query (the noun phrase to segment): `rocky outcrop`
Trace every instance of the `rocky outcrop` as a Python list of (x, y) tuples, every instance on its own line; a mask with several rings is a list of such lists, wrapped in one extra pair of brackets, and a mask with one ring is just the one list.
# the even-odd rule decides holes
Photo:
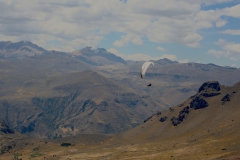
[(204, 99), (197, 96), (197, 97), (194, 98), (190, 103), (190, 108), (192, 108), (196, 110), (197, 109), (201, 109), (207, 107), (208, 107), (208, 105), (207, 101), (204, 100)]
[(6, 153), (10, 151), (13, 147), (10, 145), (6, 145), (8, 146), (4, 146), (0, 148), (0, 154)]
[(208, 97), (218, 96), (220, 93), (204, 93), (200, 95), (202, 95), (202, 96), (207, 98)]
[(4, 123), (6, 122), (0, 121), (0, 130), (2, 133), (9, 134), (14, 134), (15, 133), (13, 129), (12, 129), (7, 125)]
[(205, 90), (206, 91), (210, 89), (212, 90), (210, 91), (220, 91), (221, 89), (220, 85), (218, 81), (211, 81), (203, 83), (201, 87), (200, 87), (198, 92), (200, 93), (201, 92)]
[(226, 103), (225, 102), (231, 101), (230, 100), (230, 96), (231, 95), (227, 94), (220, 100), (222, 101), (222, 105)]
[(165, 117), (162, 117), (158, 120), (161, 122), (163, 122), (167, 120), (167, 116), (163, 116)]
[(153, 116), (153, 115), (144, 120), (144, 124), (145, 123), (150, 120)]
[(27, 132), (30, 133), (34, 131), (35, 127), (35, 123), (33, 122), (32, 122), (27, 126), (29, 127), (22, 126), (21, 129), (21, 133), (23, 134)]
[(182, 122), (186, 117), (189, 113), (189, 109), (190, 109), (188, 105), (187, 107), (183, 108), (184, 109), (180, 111), (178, 117), (172, 117), (171, 120), (173, 125), (176, 126)]
[(226, 101), (230, 101), (230, 96), (231, 95), (227, 94), (220, 100), (225, 102)]

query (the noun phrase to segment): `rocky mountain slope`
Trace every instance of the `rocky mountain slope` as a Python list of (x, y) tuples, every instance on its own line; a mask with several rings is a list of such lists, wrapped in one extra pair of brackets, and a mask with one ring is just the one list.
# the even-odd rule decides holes
[(40, 83), (37, 85), (30, 85), (26, 87), (20, 87), (15, 93), (10, 96), (3, 96), (0, 100), (0, 117), (7, 123), (21, 133), (26, 134), (31, 134), (36, 136), (52, 138), (70, 135), (74, 135), (78, 133), (117, 133), (130, 128), (139, 124), (149, 115), (164, 107), (146, 95), (142, 95), (126, 87), (106, 78), (99, 74), (90, 70), (86, 70), (86, 71), (60, 75), (49, 77), (44, 83)]
[(33, 155), (39, 158), (52, 159), (141, 159), (149, 159), (197, 159), (227, 160), (240, 158), (240, 120), (239, 116), (240, 112), (240, 102), (239, 98), (240, 94), (240, 81), (231, 87), (222, 85), (215, 81), (210, 81), (202, 84), (199, 88), (196, 94), (180, 104), (173, 107), (157, 113), (146, 119), (144, 123), (129, 130), (119, 134), (109, 136), (99, 135), (78, 135), (70, 137), (48, 140), (44, 143), (41, 141), (31, 141), (31, 145), (28, 145), (17, 150), (14, 148), (9, 151), (11, 154), (6, 153), (1, 155), (1, 157), (10, 159), (15, 154), (20, 154), (22, 158), (27, 158)]
[(0, 120), (0, 158), (1, 156), (2, 155), (8, 153), (14, 148), (17, 149), (22, 149), (23, 145), (20, 145), (21, 141), (24, 137), (24, 136), (15, 131), (7, 125), (4, 121)]
[(240, 102), (239, 98), (240, 94), (240, 82), (230, 87), (221, 85), (215, 81), (211, 81), (205, 83), (201, 86), (196, 94), (177, 106), (161, 112), (150, 117), (146, 120), (144, 124), (138, 126), (120, 135), (121, 138), (118, 137), (119, 143), (126, 142), (134, 144), (137, 143), (149, 143), (148, 147), (155, 147), (162, 151), (160, 152), (155, 151), (154, 158), (162, 158), (170, 159), (174, 157), (185, 159), (229, 159), (225, 157), (240, 158), (239, 150), (240, 151), (239, 145), (240, 143), (240, 116), (239, 118), (240, 110)]

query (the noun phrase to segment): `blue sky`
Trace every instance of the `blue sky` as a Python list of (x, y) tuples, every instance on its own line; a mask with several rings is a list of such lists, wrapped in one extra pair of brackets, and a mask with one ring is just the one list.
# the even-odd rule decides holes
[(20, 0), (0, 0), (0, 40), (16, 42), (23, 40), (28, 40), (46, 49), (70, 52), (88, 46), (104, 48), (113, 53), (127, 60), (155, 60), (163, 58), (167, 58), (178, 61), (182, 63), (190, 62), (207, 63), (212, 63), (223, 66), (229, 66), (240, 67), (240, 0), (200, 0), (196, 1), (192, 0), (121, 0), (75, 0), (71, 1), (61, 0)]

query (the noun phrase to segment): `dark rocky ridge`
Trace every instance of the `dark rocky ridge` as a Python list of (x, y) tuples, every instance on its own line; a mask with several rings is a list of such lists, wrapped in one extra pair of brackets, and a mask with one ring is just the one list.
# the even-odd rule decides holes
[(188, 106), (184, 108), (182, 108), (184, 109), (180, 111), (178, 117), (172, 117), (171, 120), (173, 125), (176, 126), (182, 122), (187, 116), (189, 113), (189, 106)]
[(208, 106), (208, 103), (206, 102), (207, 101), (202, 98), (197, 96), (191, 101), (190, 106), (190, 108), (192, 108), (196, 110), (196, 109), (200, 109), (204, 108)]
[(2, 133), (9, 134), (14, 134), (15, 133), (13, 129), (10, 128), (4, 121), (0, 121), (0, 130)]
[[(220, 82), (214, 81), (208, 81), (210, 82), (206, 82), (201, 85), (197, 94), (189, 98), (189, 106), (187, 106), (180, 110), (177, 116), (174, 116), (170, 119), (173, 126), (177, 126), (183, 122), (188, 116), (190, 114), (196, 110), (204, 109), (205, 108), (209, 106), (208, 100), (207, 99), (221, 95), (220, 90), (221, 92), (221, 87), (219, 83)], [(226, 101), (230, 101), (229, 94), (227, 94), (220, 100), (223, 101), (223, 105)], [(161, 117), (159, 121), (162, 122), (166, 122), (168, 115), (163, 115), (163, 117)], [(169, 108), (169, 112), (171, 113), (175, 113), (175, 109), (173, 108)], [(181, 108), (185, 105), (181, 104), (177, 106)], [(153, 117), (151, 117), (147, 120), (149, 120)]]
[(203, 83), (201, 87), (199, 88), (198, 92), (200, 92), (205, 91), (205, 92), (209, 90), (210, 88), (212, 92), (213, 91), (220, 91), (221, 89), (219, 82), (215, 81), (209, 81), (211, 82), (207, 82)]

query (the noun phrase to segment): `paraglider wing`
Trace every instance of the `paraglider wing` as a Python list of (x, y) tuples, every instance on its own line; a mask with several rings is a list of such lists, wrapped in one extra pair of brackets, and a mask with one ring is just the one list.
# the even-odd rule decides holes
[(140, 75), (141, 73), (141, 75), (142, 80), (145, 76), (145, 74), (148, 68), (151, 64), (154, 65), (154, 63), (149, 61), (145, 62), (142, 66), (142, 69)]

